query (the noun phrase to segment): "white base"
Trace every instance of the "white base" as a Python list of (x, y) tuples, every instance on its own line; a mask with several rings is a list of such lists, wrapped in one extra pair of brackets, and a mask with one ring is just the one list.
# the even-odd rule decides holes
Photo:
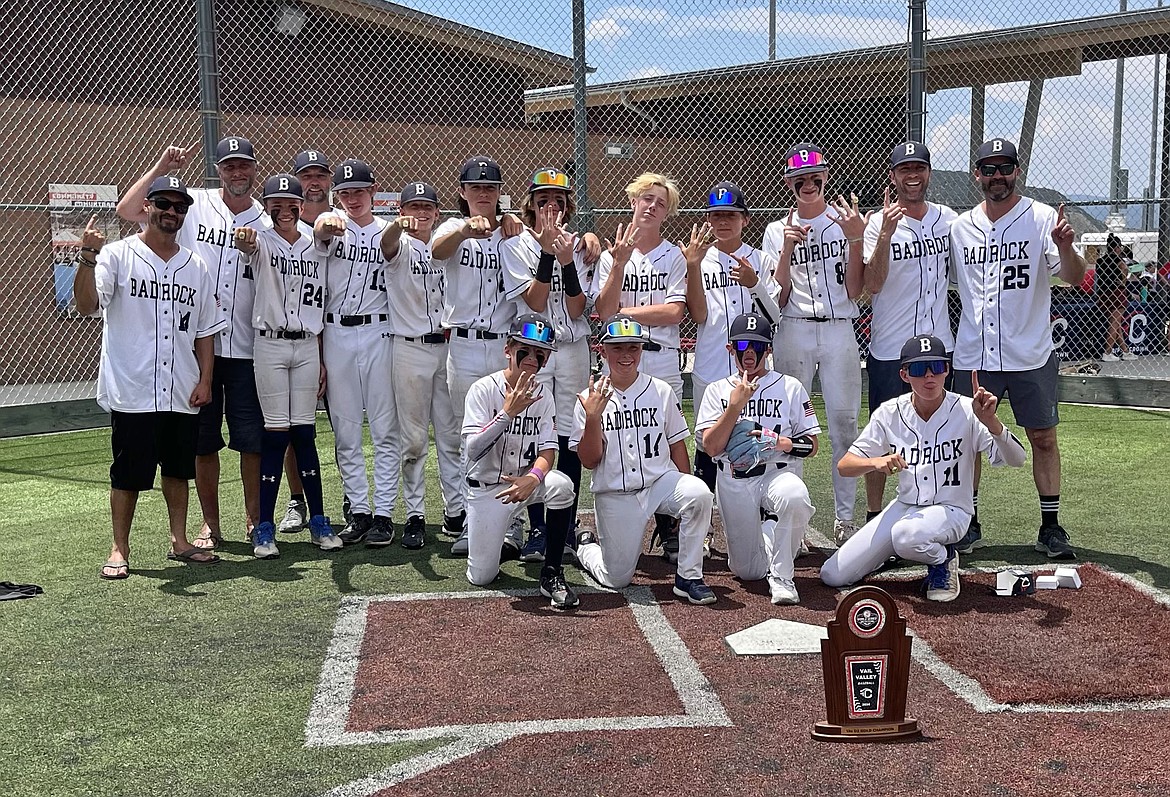
[(725, 641), (736, 655), (772, 655), (821, 653), (820, 641), (827, 638), (827, 628), (820, 626), (778, 619), (770, 619), (725, 637)]

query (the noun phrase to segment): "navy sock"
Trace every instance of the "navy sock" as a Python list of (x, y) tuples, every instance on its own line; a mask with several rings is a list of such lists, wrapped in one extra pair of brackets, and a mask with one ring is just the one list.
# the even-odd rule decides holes
[(557, 469), (570, 479), (574, 487), (574, 499), (571, 508), (571, 516), (570, 527), (575, 525), (578, 509), (578, 504), (580, 493), (581, 475), (582, 469), (580, 460), (576, 452), (569, 450), (569, 436), (558, 436), (559, 447), (557, 465)]
[(866, 522), (868, 522), (879, 515), (880, 515), (881, 511), (880, 510), (876, 511), (871, 510), (867, 510), (866, 515)]
[(1042, 526), (1057, 525), (1060, 500), (1059, 494), (1054, 495), (1039, 495), (1039, 499), (1042, 521)]
[(263, 429), (261, 445), (259, 508), (259, 522), (274, 523), (274, 514), (282, 477), (284, 452), (289, 440), (289, 432), (285, 430), (277, 430)]
[(315, 426), (307, 424), (292, 427), (289, 433), (296, 456), (298, 471), (302, 481), (305, 499), (309, 509), (309, 516), (324, 515), (323, 497), (319, 457), (315, 445)]
[(694, 475), (701, 479), (713, 493), (715, 492), (717, 467), (713, 459), (702, 450), (696, 450), (694, 464)]
[(547, 509), (547, 531), (545, 551), (544, 569), (553, 568), (559, 571), (562, 567), (564, 548), (569, 529), (575, 517), (575, 513), (571, 506), (563, 509)]
[(540, 528), (545, 527), (546, 523), (545, 517), (546, 513), (545, 505), (542, 501), (541, 503), (528, 504), (527, 511), (530, 528)]

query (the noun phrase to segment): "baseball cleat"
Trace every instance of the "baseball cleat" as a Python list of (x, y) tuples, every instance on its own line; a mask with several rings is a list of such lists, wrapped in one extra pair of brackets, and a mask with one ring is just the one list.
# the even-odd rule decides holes
[(311, 542), (316, 545), (322, 550), (334, 550), (342, 548), (345, 544), (333, 530), (328, 517), (317, 515), (310, 518), (308, 522)]
[(457, 539), (463, 536), (466, 517), (466, 512), (464, 511), (455, 516), (444, 515), (444, 520), (441, 528), (440, 533), (445, 536)]
[(657, 525), (651, 538), (650, 547), (654, 548), (656, 544), (660, 546), (663, 558), (671, 564), (677, 564), (679, 549), (679, 519), (673, 519), (669, 525)]
[(1103, 354), (1100, 358), (1102, 362), (1118, 362), (1122, 358), (1110, 352)]
[(392, 544), (396, 536), (396, 530), (392, 520), (388, 517), (384, 516), (374, 516), (372, 525), (365, 539), (365, 545), (368, 547), (384, 547)]
[(514, 549), (516, 555), (511, 558), (516, 558), (521, 550), (524, 546), (524, 520), (519, 517), (515, 517), (505, 532), (503, 543), (505, 547)]
[(966, 555), (971, 553), (978, 548), (983, 547), (987, 544), (982, 540), (981, 525), (979, 521), (973, 517), (970, 522), (966, 533), (962, 539), (956, 544), (956, 552)]
[(550, 605), (554, 608), (564, 610), (577, 607), (580, 602), (575, 592), (567, 584), (561, 571), (554, 571), (542, 574), (540, 581), (540, 594), (550, 599)]
[(948, 557), (943, 563), (936, 565), (928, 565), (925, 583), (925, 595), (927, 600), (938, 602), (949, 602), (955, 600), (960, 593), (959, 562), (955, 546), (947, 546)]
[(467, 556), (469, 551), (469, 542), (466, 528), (459, 537), (453, 542), (451, 549), (451, 554), (455, 556)]
[(712, 554), (714, 539), (714, 532), (709, 531), (705, 537), (703, 545), (703, 554), (704, 558), (710, 558)]
[(1037, 541), (1034, 547), (1036, 551), (1044, 553), (1049, 559), (1070, 560), (1076, 560), (1075, 549), (1071, 546), (1069, 534), (1058, 524), (1050, 524), (1040, 528)]
[(586, 529), (582, 530), (578, 530), (576, 536), (576, 548), (579, 550), (581, 546), (589, 544), (599, 544), (596, 536), (594, 532)]
[(368, 534), (372, 526), (373, 519), (371, 515), (359, 512), (353, 514), (352, 518), (339, 535), (344, 545), (352, 545), (362, 541)]
[(523, 562), (541, 562), (545, 561), (546, 539), (545, 529), (538, 527), (533, 527), (529, 533), (527, 541), (520, 550), (519, 555), (519, 560)]
[(425, 518), (416, 515), (408, 517), (404, 530), (401, 542), (402, 547), (413, 550), (421, 549), (425, 544)]
[(834, 523), (834, 540), (838, 547), (842, 546), (846, 542), (856, 533), (858, 529), (851, 520), (836, 519)]
[(686, 598), (690, 603), (698, 605), (707, 605), (715, 603), (717, 599), (716, 595), (705, 583), (702, 578), (698, 579), (687, 579), (676, 574), (673, 591), (676, 596)]
[(302, 500), (290, 499), (284, 517), (277, 526), (278, 533), (299, 533), (309, 526), (308, 512), (306, 502)]
[(799, 603), (800, 597), (793, 580), (776, 576), (768, 575), (768, 579), (769, 590), (772, 604), (777, 605), (795, 605)]
[(275, 527), (272, 522), (266, 521), (254, 527), (249, 535), (252, 543), (254, 556), (261, 559), (269, 559), (278, 558), (280, 554), (275, 542)]

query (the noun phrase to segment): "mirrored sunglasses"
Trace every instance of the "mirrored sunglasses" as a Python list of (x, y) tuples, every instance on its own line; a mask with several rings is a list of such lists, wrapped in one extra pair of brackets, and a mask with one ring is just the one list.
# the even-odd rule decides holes
[(931, 360), (929, 361), (920, 361), (907, 363), (905, 367), (909, 376), (917, 378), (926, 376), (928, 371), (936, 375), (942, 375), (946, 373), (949, 363), (945, 360)]
[(737, 352), (745, 352), (750, 349), (754, 351), (759, 355), (763, 355), (769, 345), (763, 341), (745, 340), (740, 340), (732, 342)]
[(570, 185), (569, 178), (567, 174), (558, 170), (552, 169), (547, 169), (535, 173), (532, 182), (534, 186), (541, 187), (556, 187), (568, 190)]
[(521, 327), (520, 337), (528, 341), (552, 344), (553, 328), (550, 324), (546, 324), (533, 322), (527, 322)]
[(798, 152), (789, 157), (787, 161), (787, 167), (789, 170), (820, 166), (824, 164), (824, 155), (817, 151), (807, 151)]
[(631, 319), (624, 319), (610, 322), (606, 327), (606, 336), (612, 338), (630, 338), (639, 339), (643, 338), (643, 326), (638, 322)]

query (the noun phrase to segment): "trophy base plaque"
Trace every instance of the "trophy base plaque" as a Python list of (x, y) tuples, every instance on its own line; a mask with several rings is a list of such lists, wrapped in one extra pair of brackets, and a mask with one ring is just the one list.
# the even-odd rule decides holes
[(909, 718), (899, 722), (886, 722), (856, 723), (844, 726), (818, 721), (811, 732), (812, 738), (822, 741), (837, 742), (860, 742), (903, 741), (921, 737), (921, 732), (915, 719)]

